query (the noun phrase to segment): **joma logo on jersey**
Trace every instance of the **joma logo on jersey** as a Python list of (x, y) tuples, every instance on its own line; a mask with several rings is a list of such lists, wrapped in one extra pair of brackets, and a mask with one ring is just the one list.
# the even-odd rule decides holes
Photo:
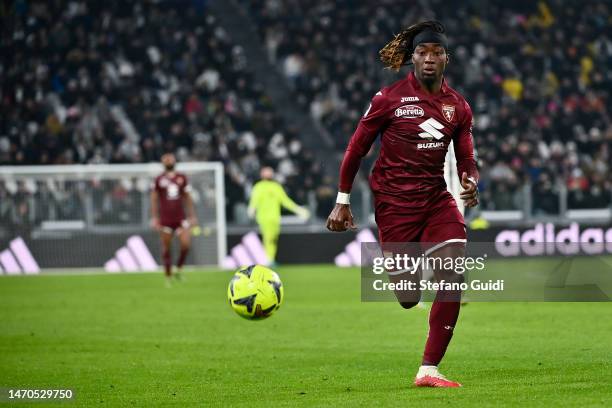
[(425, 131), (420, 133), (419, 132), (419, 136), (425, 139), (431, 140), (435, 139), (439, 140), (443, 138), (444, 134), (440, 130), (444, 128), (444, 125), (432, 118), (430, 118), (419, 124), (419, 127)]
[(421, 117), (424, 115), (424, 111), (421, 107), (414, 105), (405, 105), (400, 107), (395, 110), (395, 116), (400, 117), (406, 119)]
[(408, 102), (414, 102), (419, 101), (419, 98), (416, 96), (409, 96), (405, 97), (401, 97), (401, 103)]

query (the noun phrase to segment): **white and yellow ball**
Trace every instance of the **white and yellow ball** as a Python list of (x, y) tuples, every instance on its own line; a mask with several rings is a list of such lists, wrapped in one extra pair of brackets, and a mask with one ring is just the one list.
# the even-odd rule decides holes
[(284, 291), (282, 283), (277, 273), (266, 267), (259, 265), (252, 265), (236, 272), (230, 282), (228, 288), (228, 297), (230, 305), (237, 314), (247, 319), (254, 320), (265, 319), (274, 313), (281, 306), (284, 296)]

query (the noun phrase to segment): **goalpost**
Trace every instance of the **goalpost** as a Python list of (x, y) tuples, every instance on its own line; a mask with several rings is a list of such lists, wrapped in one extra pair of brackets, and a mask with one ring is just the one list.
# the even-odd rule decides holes
[[(55, 269), (81, 270), (85, 268), (105, 269), (109, 272), (156, 270), (160, 261), (160, 247), (158, 234), (150, 227), (150, 193), (153, 179), (164, 170), (160, 163), (139, 164), (65, 165), (31, 166), (0, 166), (0, 274), (35, 273)], [(201, 231), (194, 230), (191, 250), (187, 261), (188, 265), (219, 266), (226, 254), (226, 229), (224, 177), (223, 164), (218, 162), (183, 162), (177, 164), (177, 170), (186, 174), (192, 187), (192, 195)]]

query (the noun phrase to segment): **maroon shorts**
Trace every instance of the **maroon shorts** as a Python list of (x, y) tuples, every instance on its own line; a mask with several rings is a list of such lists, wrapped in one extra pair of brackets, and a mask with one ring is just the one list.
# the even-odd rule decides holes
[(178, 230), (188, 228), (189, 226), (189, 221), (185, 219), (181, 219), (183, 220), (164, 220), (160, 222), (161, 228), (161, 230), (165, 232), (172, 233)]
[(375, 215), (381, 243), (402, 243), (417, 242), (435, 244), (450, 242), (466, 242), (467, 237), (464, 218), (458, 209), (455, 200), (449, 192), (445, 191), (436, 195), (423, 207), (417, 209), (393, 205), (385, 202), (377, 201), (375, 205)]

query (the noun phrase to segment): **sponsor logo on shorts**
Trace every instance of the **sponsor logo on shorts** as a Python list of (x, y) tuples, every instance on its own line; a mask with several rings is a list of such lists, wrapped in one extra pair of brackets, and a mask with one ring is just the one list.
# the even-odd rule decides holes
[(400, 117), (404, 119), (408, 119), (420, 117), (424, 116), (424, 111), (421, 107), (414, 105), (405, 105), (400, 107), (395, 110), (395, 116)]

